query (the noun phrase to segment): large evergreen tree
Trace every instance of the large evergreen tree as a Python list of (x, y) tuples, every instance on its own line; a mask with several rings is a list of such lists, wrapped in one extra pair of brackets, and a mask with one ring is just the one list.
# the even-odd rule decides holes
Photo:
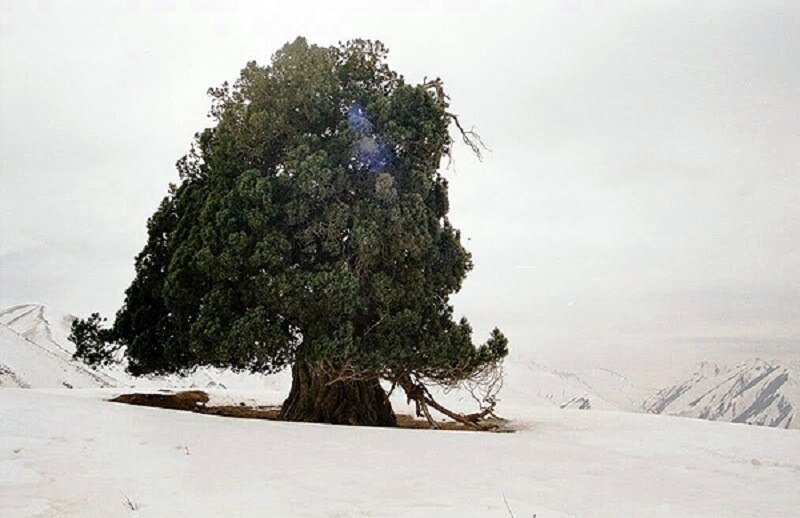
[[(476, 378), (496, 367), (507, 352), (507, 341), (497, 329), (483, 346), (473, 346), (468, 321), (455, 321), (448, 297), (458, 290), (471, 265), (470, 254), (461, 246), (459, 232), (449, 224), (447, 183), (439, 171), (441, 159), (451, 151), (450, 124), (459, 121), (449, 113), (440, 81), (411, 86), (385, 64), (386, 50), (381, 43), (359, 40), (333, 47), (317, 47), (300, 38), (276, 52), (269, 67), (249, 62), (234, 85), (211, 89), (213, 126), (198, 134), (191, 152), (178, 162), (181, 179), (148, 222), (148, 243), (136, 259), (136, 275), (112, 328), (106, 334), (87, 333), (87, 321), (79, 321), (78, 350), (97, 349), (98, 337), (125, 348), (133, 374), (183, 371), (201, 364), (271, 373), (291, 365), (294, 383), (282, 410), (285, 419), (336, 423), (390, 425), (396, 421), (380, 380), (401, 387), (426, 415), (429, 404), (448, 412), (434, 401), (426, 387), (430, 383), (449, 385)], [(472, 416), (450, 415), (473, 422), (488, 410)]]

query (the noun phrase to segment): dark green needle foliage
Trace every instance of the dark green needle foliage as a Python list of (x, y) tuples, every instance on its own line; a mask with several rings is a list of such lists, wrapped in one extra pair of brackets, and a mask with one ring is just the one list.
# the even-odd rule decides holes
[(456, 229), (449, 224), (447, 182), (439, 172), (441, 159), (451, 151), (451, 118), (444, 98), (426, 85), (409, 85), (385, 64), (386, 48), (379, 42), (357, 40), (333, 47), (318, 47), (300, 38), (278, 50), (268, 67), (249, 62), (234, 85), (211, 89), (213, 126), (199, 133), (190, 153), (178, 162), (181, 178), (148, 222), (148, 243), (136, 259), (136, 274), (112, 328), (98, 335), (86, 330), (99, 327), (99, 320), (77, 321), (73, 337), (81, 350), (98, 351), (98, 343), (105, 341), (109, 348), (124, 346), (132, 374), (180, 372), (201, 364), (271, 373), (301, 362), (313, 376), (344, 382), (407, 379), (453, 385), (497, 365), (507, 352), (507, 341), (497, 329), (485, 344), (475, 347), (467, 320), (455, 320), (448, 296), (458, 291), (472, 263)]
[(107, 365), (115, 362), (114, 349), (108, 345), (115, 338), (112, 330), (101, 327), (104, 320), (98, 313), (94, 313), (86, 320), (78, 319), (74, 321), (68, 338), (77, 345), (74, 357), (90, 365)]

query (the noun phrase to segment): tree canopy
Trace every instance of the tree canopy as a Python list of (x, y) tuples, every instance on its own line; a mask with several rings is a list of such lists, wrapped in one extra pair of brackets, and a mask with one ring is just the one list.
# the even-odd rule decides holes
[[(417, 402), (426, 383), (452, 385), (495, 368), (507, 353), (507, 340), (497, 328), (485, 343), (475, 347), (467, 319), (455, 320), (449, 296), (458, 291), (473, 262), (448, 218), (448, 185), (439, 168), (454, 144), (449, 127), (458, 121), (450, 112), (440, 81), (412, 86), (386, 64), (387, 49), (379, 42), (356, 40), (330, 47), (311, 45), (301, 37), (277, 51), (268, 67), (248, 62), (235, 84), (210, 89), (214, 125), (197, 134), (190, 152), (177, 163), (181, 181), (172, 187), (148, 223), (148, 241), (135, 262), (136, 274), (111, 329), (102, 334), (88, 332), (99, 321), (78, 321), (74, 339), (87, 359), (100, 343), (123, 345), (132, 374), (174, 372), (207, 365), (271, 373), (293, 365), (293, 393), (302, 400), (300, 377), (323, 379), (325, 388), (340, 383), (370, 383), (371, 397), (384, 397), (377, 380), (399, 385)], [(331, 420), (313, 413), (305, 402), (298, 419)]]

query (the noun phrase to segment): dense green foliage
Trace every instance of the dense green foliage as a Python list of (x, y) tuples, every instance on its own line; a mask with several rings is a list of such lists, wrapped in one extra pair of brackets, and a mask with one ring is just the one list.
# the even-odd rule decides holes
[(409, 85), (385, 64), (386, 49), (378, 42), (357, 40), (335, 47), (314, 47), (301, 38), (277, 51), (269, 67), (249, 62), (234, 85), (212, 89), (214, 126), (199, 133), (192, 151), (178, 163), (182, 181), (170, 191), (148, 223), (148, 243), (136, 259), (136, 276), (107, 339), (126, 347), (130, 370), (135, 373), (180, 371), (201, 364), (274, 373), (300, 357), (337, 371), (392, 379), (409, 374), (447, 384), (461, 380), (500, 360), (507, 353), (507, 341), (497, 329), (483, 346), (473, 346), (468, 321), (455, 321), (447, 297), (459, 289), (472, 261), (448, 219), (447, 181), (439, 173), (441, 158), (451, 150), (450, 119), (442, 103), (427, 87)]
[(115, 361), (115, 348), (111, 343), (115, 338), (112, 330), (101, 328), (102, 323), (106, 320), (97, 313), (93, 313), (87, 320), (76, 319), (73, 323), (68, 339), (77, 345), (73, 357), (91, 365), (108, 365)]

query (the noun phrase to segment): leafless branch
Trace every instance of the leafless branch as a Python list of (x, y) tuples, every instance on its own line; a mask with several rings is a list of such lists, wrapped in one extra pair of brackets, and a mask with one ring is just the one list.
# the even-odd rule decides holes
[[(490, 405), (493, 407), (496, 403), (498, 394), (502, 389), (504, 381), (502, 366), (496, 366), (484, 370), (473, 377), (461, 383), (460, 388), (466, 390), (479, 406)], [(489, 414), (494, 416), (493, 411)]]
[(431, 418), (428, 407), (430, 407), (453, 420), (478, 430), (485, 430), (494, 426), (486, 426), (481, 423), (486, 417), (493, 414), (496, 403), (494, 398), (485, 398), (484, 403), (480, 405), (479, 411), (469, 414), (464, 414), (452, 411), (436, 401), (430, 392), (418, 377), (406, 373), (397, 380), (398, 384), (403, 388), (409, 401), (415, 401), (418, 416), (424, 416), (434, 428), (439, 428), (438, 424)]
[[(491, 151), (484, 142), (473, 126), (467, 131), (461, 123), (457, 115), (447, 110), (450, 107), (449, 98), (444, 91), (443, 83), (440, 77), (429, 81), (424, 77), (422, 87), (429, 91), (445, 112), (446, 116), (455, 124), (461, 136), (463, 143), (469, 147), (480, 161), (483, 157), (483, 151)], [(446, 152), (451, 165), (453, 161), (452, 155), (449, 149)]]
[(485, 144), (480, 136), (473, 127), (468, 130), (464, 129), (457, 115), (447, 112), (448, 116), (455, 124), (461, 135), (463, 141), (473, 152), (480, 161), (483, 157), (483, 151), (491, 151)]

